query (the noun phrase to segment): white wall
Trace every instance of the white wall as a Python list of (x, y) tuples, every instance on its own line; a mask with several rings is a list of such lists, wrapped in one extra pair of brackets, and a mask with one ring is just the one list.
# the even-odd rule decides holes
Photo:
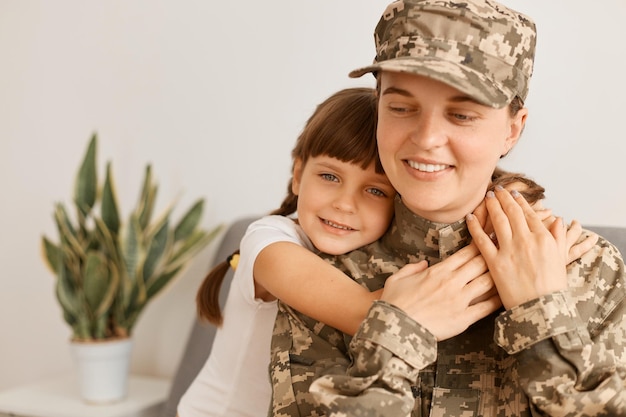
[[(44, 267), (38, 250), (42, 233), (56, 237), (51, 216), (54, 201), (69, 202), (75, 173), (92, 131), (100, 133), (99, 166), (112, 159), (122, 211), (126, 214), (135, 203), (145, 163), (151, 162), (160, 186), (160, 207), (179, 197), (177, 215), (199, 196), (207, 199), (204, 223), (207, 228), (245, 215), (265, 213), (280, 204), (289, 175), (289, 151), (305, 120), (318, 102), (340, 87), (373, 84), (373, 78), (348, 79), (347, 72), (371, 61), (373, 54), (373, 29), (387, 0), (252, 1), (132, 0), (93, 1), (73, 0), (0, 0), (0, 191), (0, 265), (3, 271), (0, 281), (0, 389), (73, 370), (67, 342), (70, 335), (53, 294), (54, 278)], [(507, 3), (535, 17), (539, 27), (539, 50), (528, 105), (532, 113), (523, 139), (503, 166), (528, 173), (548, 188), (548, 205), (558, 214), (590, 224), (626, 225), (626, 191), (623, 157), (626, 152), (623, 108), (626, 59), (622, 40), (626, 38), (626, 1), (606, 0), (592, 3), (580, 0), (511, 0)], [(134, 372), (171, 377), (181, 356), (194, 312), (193, 296), (213, 253), (214, 245), (199, 256), (187, 273), (147, 308), (135, 329)]]

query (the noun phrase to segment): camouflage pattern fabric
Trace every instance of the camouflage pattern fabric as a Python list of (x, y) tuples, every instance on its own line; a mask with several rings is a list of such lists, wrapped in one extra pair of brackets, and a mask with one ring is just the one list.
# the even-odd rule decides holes
[[(380, 301), (374, 303), (356, 335), (351, 340), (338, 332), (285, 306), (280, 306), (273, 339), (271, 370), (274, 392), (271, 416), (419, 416), (442, 417), (603, 416), (626, 416), (626, 302), (624, 263), (617, 249), (601, 237), (595, 247), (581, 258), (568, 266), (569, 290), (548, 295), (506, 311), (498, 312), (478, 322), (456, 337), (437, 343), (431, 334), (395, 307)], [(397, 198), (395, 219), (391, 228), (380, 241), (345, 256), (333, 257), (329, 261), (372, 290), (382, 287), (386, 278), (406, 263), (426, 259), (431, 264), (441, 261), (470, 242), (464, 221), (449, 225), (431, 223), (414, 215)]]
[(457, 1), (447, 0), (405, 0), (392, 2), (383, 13), (375, 31), (376, 56), (372, 65), (352, 71), (350, 77), (359, 77), (366, 73), (383, 70), (414, 73), (439, 80), (464, 92), (486, 105), (498, 108), (504, 107), (516, 96), (526, 100), (533, 68), (536, 40), (536, 28), (534, 22), (528, 17), (494, 1), (474, 0)]

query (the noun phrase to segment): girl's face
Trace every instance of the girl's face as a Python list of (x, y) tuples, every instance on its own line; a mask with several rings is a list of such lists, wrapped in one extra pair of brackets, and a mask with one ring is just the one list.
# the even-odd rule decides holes
[(295, 160), (292, 189), (298, 197), (297, 211), (299, 223), (316, 248), (323, 252), (333, 255), (343, 254), (377, 240), (387, 229), (393, 214), (394, 189), (385, 175), (376, 173), (373, 164), (365, 170), (355, 164), (344, 162), (328, 156), (311, 157), (304, 165), (301, 160)]
[(409, 209), (416, 214), (434, 222), (449, 223), (457, 221), (475, 209), (484, 197), (491, 175), (501, 156), (507, 153), (516, 143), (524, 125), (527, 113), (524, 107), (512, 118), (508, 108), (494, 109), (478, 103), (465, 94), (448, 85), (429, 78), (411, 74), (383, 71), (381, 75), (377, 133), (380, 158), (387, 175)]

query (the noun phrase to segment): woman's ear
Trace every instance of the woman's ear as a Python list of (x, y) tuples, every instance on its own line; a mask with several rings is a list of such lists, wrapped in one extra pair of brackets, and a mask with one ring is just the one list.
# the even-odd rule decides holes
[(506, 139), (504, 145), (504, 149), (501, 157), (506, 156), (511, 149), (515, 146), (519, 139), (523, 131), (527, 117), (528, 113), (528, 108), (523, 107), (511, 118), (509, 135)]
[(296, 158), (293, 163), (292, 176), (292, 192), (295, 196), (299, 195), (299, 190), (302, 174), (302, 172), (304, 165), (301, 158)]

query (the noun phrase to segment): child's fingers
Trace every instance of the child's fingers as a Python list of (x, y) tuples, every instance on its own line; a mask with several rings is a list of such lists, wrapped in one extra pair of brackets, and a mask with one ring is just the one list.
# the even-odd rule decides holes
[(590, 250), (598, 241), (598, 235), (594, 233), (591, 233), (579, 243), (578, 240), (582, 233), (582, 227), (578, 221), (574, 220), (566, 234), (567, 235), (566, 239), (567, 243), (566, 262), (569, 264), (582, 256)]
[(566, 233), (566, 243), (569, 250), (572, 246), (576, 243), (580, 237), (582, 233), (582, 228), (581, 224), (577, 221), (573, 220), (570, 225)]

